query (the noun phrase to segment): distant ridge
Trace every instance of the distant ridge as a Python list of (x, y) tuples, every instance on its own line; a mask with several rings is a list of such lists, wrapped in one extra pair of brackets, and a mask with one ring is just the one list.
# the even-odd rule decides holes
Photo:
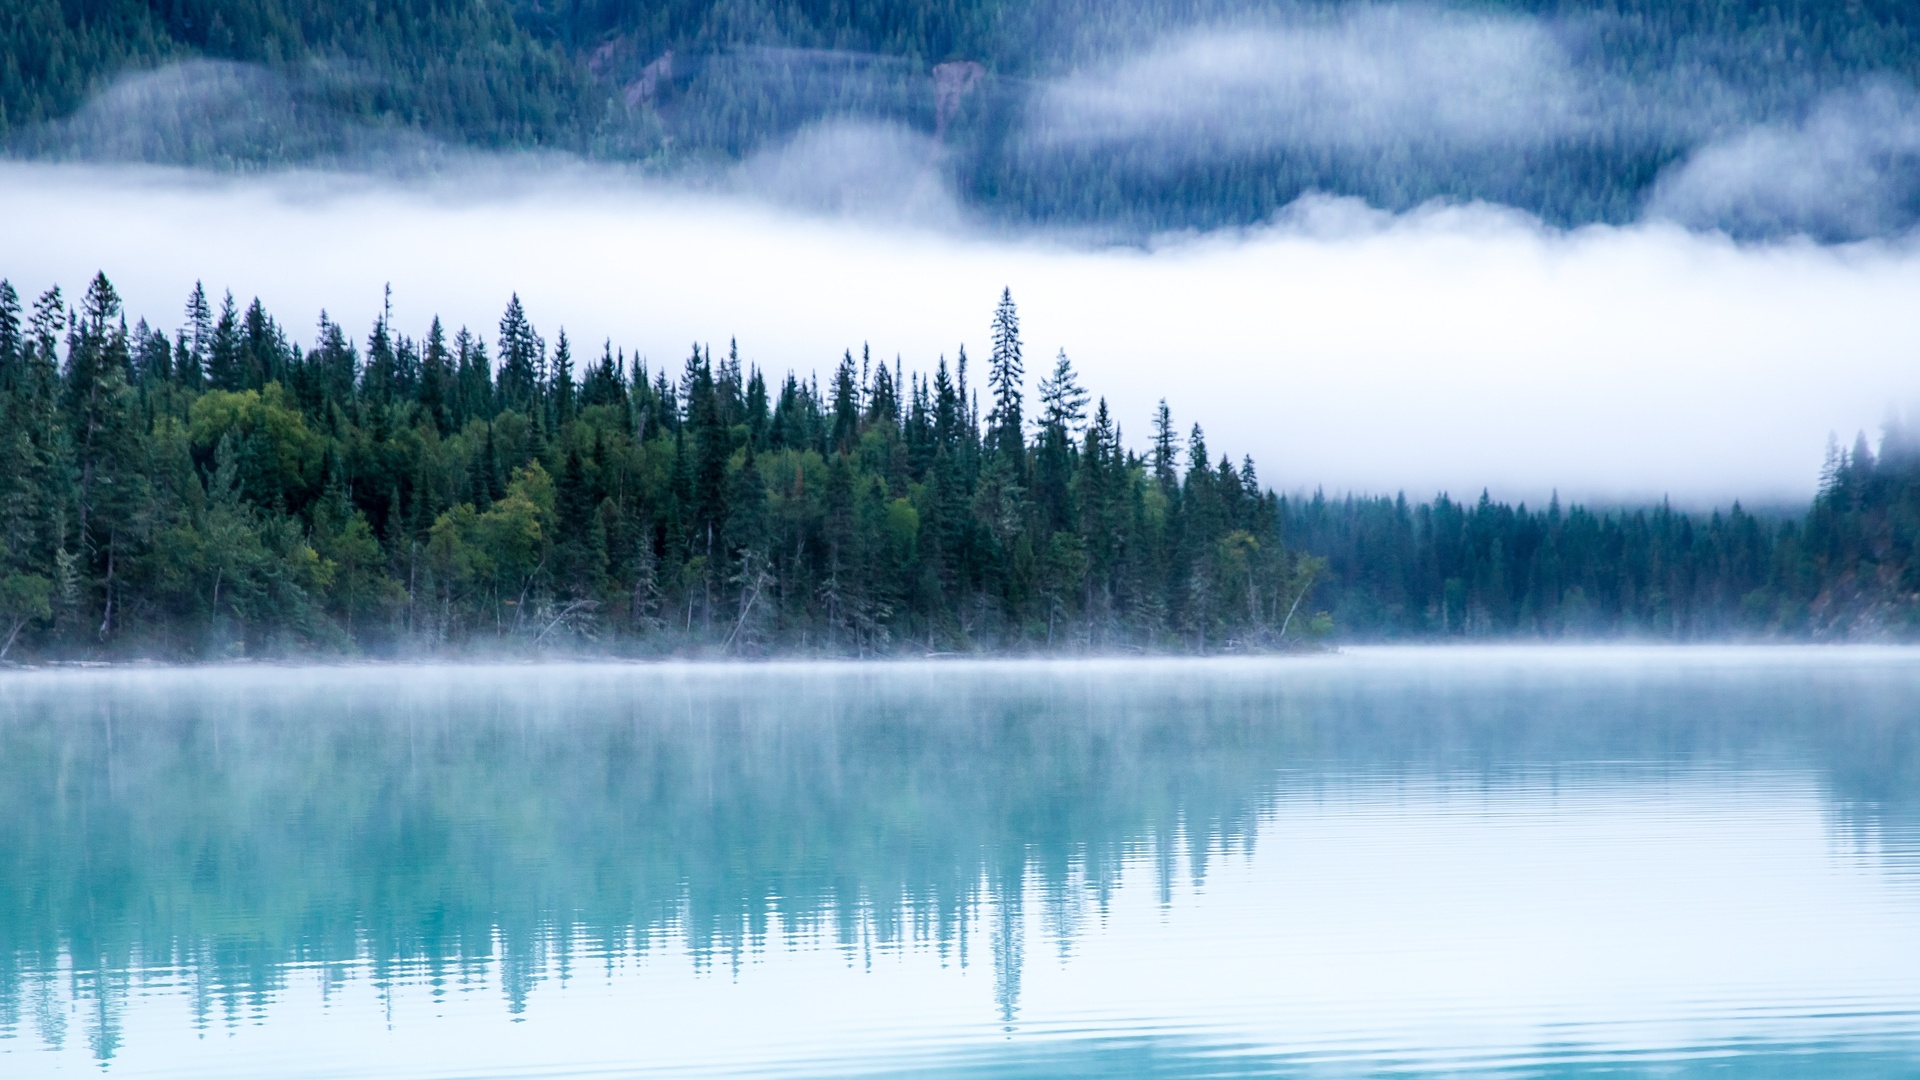
[[(1097, 228), (1116, 238), (1261, 221), (1305, 192), (1351, 194), (1396, 211), (1434, 199), (1510, 204), (1558, 225), (1635, 220), (1649, 213), (1750, 236), (1803, 231), (1827, 240), (1902, 231), (1914, 222), (1920, 195), (1901, 179), (1920, 158), (1920, 8), (1905, 3), (1804, 0), (1764, 5), (1634, 0), (1476, 5), (1142, 3), (1119, 11), (1068, 0), (1023, 4), (886, 2), (843, 7), (610, 0), (315, 0), (17, 0), (0, 8), (0, 140), (16, 154), (239, 167), (418, 161), (436, 148), (552, 150), (701, 175), (780, 148), (807, 128), (848, 122), (895, 125), (928, 141), (920, 150), (895, 142), (886, 152), (928, 158), (936, 142), (941, 176), (963, 203), (988, 221)], [(1855, 215), (1785, 204), (1768, 179), (1787, 165), (1890, 179), (1848, 198), (1872, 204)], [(1678, 173), (1704, 147), (1715, 151), (1712, 173)], [(1790, 142), (1760, 162), (1753, 131)], [(267, 89), (235, 98), (236, 80)], [(1819, 175), (1793, 190), (1821, 191)]]

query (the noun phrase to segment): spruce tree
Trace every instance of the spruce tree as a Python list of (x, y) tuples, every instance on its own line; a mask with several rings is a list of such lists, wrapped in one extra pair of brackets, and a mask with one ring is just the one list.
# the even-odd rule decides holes
[(208, 374), (211, 385), (217, 390), (236, 391), (247, 389), (249, 381), (241, 352), (240, 317), (232, 294), (229, 290), (224, 296), (219, 316), (213, 328), (208, 360)]
[(1155, 478), (1163, 489), (1171, 489), (1176, 483), (1175, 473), (1176, 463), (1175, 434), (1169, 408), (1165, 399), (1161, 399), (1153, 419), (1153, 438), (1152, 461)]
[(181, 383), (188, 389), (198, 390), (207, 376), (214, 337), (213, 315), (201, 282), (197, 281), (185, 309), (187, 325), (182, 332), (186, 337), (187, 348), (180, 364)]
[(550, 368), (550, 377), (546, 396), (549, 403), (549, 417), (556, 430), (573, 420), (576, 407), (576, 395), (570, 344), (563, 327), (558, 333)]
[(497, 376), (496, 400), (499, 408), (513, 410), (526, 414), (535, 402), (540, 386), (540, 345), (516, 292), (512, 297), (499, 323), (499, 368)]
[(0, 279), (0, 394), (9, 391), (19, 384), (23, 376), (22, 361), (23, 340), (21, 320), (21, 308), (18, 295), (8, 279)]
[(420, 374), (418, 388), (418, 400), (423, 412), (441, 435), (454, 431), (457, 398), (455, 361), (448, 349), (444, 328), (439, 317), (434, 316), (420, 357)]
[(378, 409), (383, 408), (396, 398), (397, 364), (394, 339), (391, 332), (387, 313), (383, 311), (376, 321), (368, 339), (361, 389), (363, 397)]
[(860, 427), (860, 391), (858, 378), (849, 349), (834, 372), (833, 391), (831, 444), (833, 450), (843, 454), (851, 451), (858, 438)]
[(1017, 310), (1008, 288), (1004, 290), (992, 320), (993, 349), (989, 372), (989, 384), (994, 396), (994, 407), (988, 418), (988, 440), (994, 451), (1013, 466), (1016, 477), (1024, 472), (1023, 389), (1024, 371)]

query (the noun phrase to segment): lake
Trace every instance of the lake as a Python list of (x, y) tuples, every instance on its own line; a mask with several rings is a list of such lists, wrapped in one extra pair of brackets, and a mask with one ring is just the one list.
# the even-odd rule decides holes
[(70, 669), (0, 673), (0, 1074), (211, 1077), (1078, 1076), (1920, 1077), (1920, 651), (1897, 648), (1372, 648), (1304, 658), (723, 665)]

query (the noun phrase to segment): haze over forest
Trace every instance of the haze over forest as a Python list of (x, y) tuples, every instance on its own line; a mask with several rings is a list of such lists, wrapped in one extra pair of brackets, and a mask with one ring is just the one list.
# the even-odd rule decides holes
[[(291, 488), (231, 491), (292, 559), (365, 526), (389, 582), (408, 581), (404, 618), (388, 590), (371, 632), (355, 600), (313, 584), (309, 622), (221, 607), (214, 562), (149, 595), (149, 637), (193, 650), (461, 640), (531, 587), (548, 613), (627, 604), (627, 633), (681, 609), (682, 645), (715, 646), (735, 617), (752, 642), (1034, 647), (1073, 620), (1079, 644), (1197, 648), (1287, 640), (1274, 604), (1304, 572), (1339, 633), (1855, 634), (1897, 631), (1914, 609), (1911, 452), (1898, 415), (1919, 397), (1920, 15), (1901, 3), (1119, 4), (798, 6), (400, 0), (360, 4), (26, 0), (0, 15), (0, 273), (14, 288), (13, 414), (40, 417), (30, 454), (87, 476), (75, 357), (112, 358), (145, 452), (164, 453), (206, 498), (223, 482), (216, 394), (252, 395), (227, 464), (244, 472), (246, 412), (277, 391), (326, 464)], [(958, 494), (981, 531), (929, 563), (922, 545), (869, 600), (901, 621), (856, 632), (818, 590), (833, 573), (816, 553), (793, 564), (794, 607), (747, 631), (755, 541), (699, 544), (670, 532), (728, 515), (666, 472), (631, 490), (649, 452), (742, 467), (741, 454), (854, 455), (868, 438), (917, 450), (912, 390), (960, 354), (997, 355), (984, 314), (1006, 286), (1019, 298), (1026, 356), (1069, 355), (1078, 380), (1108, 402), (1113, 441), (1089, 440), (1091, 414), (995, 435), (998, 399), (940, 438), (974, 455)], [(636, 548), (563, 582), (543, 555), (516, 589), (494, 582), (426, 625), (413, 549), (462, 504), (487, 514), (533, 467), (566, 485), (570, 448), (583, 455), (575, 498), (605, 502), (682, 577), (642, 604)], [(117, 535), (91, 536), (82, 482), (43, 478), (41, 504), (12, 512), (13, 626), (48, 649), (98, 648), (112, 638)], [(523, 394), (499, 370), (457, 415), (423, 398), (430, 325), (504, 351), (512, 295), (542, 373)], [(1166, 529), (1187, 485), (1194, 423), (1259, 469), (1227, 465), (1269, 517), (1220, 517), (1203, 541)], [(1100, 538), (1079, 485), (1110, 463), (1112, 483), (1140, 495), (1157, 600), (1122, 580), (1146, 566), (1073, 548)], [(1193, 598), (1193, 571), (1236, 531), (1260, 542), (1268, 577), (1230, 617)], [(1577, 598), (1531, 560), (1574, 504), (1591, 505), (1595, 541)], [(848, 467), (930, 520), (931, 458), (894, 470), (879, 450)], [(431, 427), (445, 448), (381, 460), (390, 483), (359, 488), (358, 441)], [(769, 423), (789, 371), (818, 422), (777, 439), (756, 427), (747, 383), (759, 373)], [(577, 362), (616, 353), (622, 400), (585, 401), (588, 367), (556, 373), (562, 328)], [(213, 323), (229, 291), (252, 365), (214, 376)], [(982, 501), (996, 462), (1020, 491), (1002, 533)], [(140, 513), (149, 542), (194, 498), (182, 486)], [(352, 356), (350, 384), (295, 386), (321, 356)], [(538, 434), (509, 450), (477, 442), (509, 413)], [(1180, 422), (1180, 451), (1146, 441), (1163, 398)], [(654, 414), (636, 403), (642, 366), (675, 392)], [(545, 520), (549, 543), (588, 543), (586, 517)], [(412, 373), (401, 390), (366, 386), (380, 355)], [(53, 573), (60, 552), (83, 560), (84, 588)], [(1031, 473), (1064, 444), (1052, 496)], [(843, 356), (871, 356), (849, 388), (834, 385)], [(463, 459), (468, 480), (436, 486), (426, 475)], [(181, 311), (204, 282), (211, 323)], [(625, 465), (601, 458), (608, 437), (632, 442)]]
[(860, 6), (601, 0), (391, 0), (378, 4), (220, 0), (24, 0), (0, 16), (0, 134), (27, 156), (205, 165), (370, 164), (404, 174), (472, 149), (554, 151), (761, 190), (801, 203), (948, 202), (983, 221), (1060, 224), (1115, 235), (1257, 223), (1305, 193), (1351, 195), (1396, 212), (1436, 198), (1512, 205), (1559, 226), (1656, 218), (1758, 236), (1803, 232), (1828, 241), (1890, 234), (1916, 219), (1920, 18), (1907, 4), (1802, 0), (1781, 4), (1588, 0), (1451, 5), (1043, 0), (1021, 4), (889, 2)]
[[(364, 327), (381, 312), (383, 281), (401, 321), (487, 325), (516, 291), (540, 320), (657, 360), (728, 337), (770, 369), (820, 370), (860, 343), (923, 365), (980, 334), (978, 311), (1011, 284), (1040, 349), (1068, 348), (1137, 429), (1163, 395), (1253, 452), (1284, 490), (1478, 492), (1509, 498), (1795, 504), (1812, 492), (1822, 448), (1920, 403), (1920, 329), (1906, 313), (1920, 276), (1907, 236), (1917, 208), (1914, 14), (1901, 4), (1065, 4), (833, 7), (579, 2), (317, 4), (30, 0), (0, 12), (0, 186), (14, 212), (0, 217), (6, 273), (26, 295), (106, 271), (136, 311), (159, 318), (198, 282), (263, 298), (307, 345), (315, 312)], [(1168, 385), (1171, 357), (1210, 376)]]

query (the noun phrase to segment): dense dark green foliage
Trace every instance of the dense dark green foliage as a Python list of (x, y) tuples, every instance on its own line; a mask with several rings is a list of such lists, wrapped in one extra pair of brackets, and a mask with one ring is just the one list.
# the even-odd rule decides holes
[(0, 630), (18, 655), (258, 653), (308, 648), (419, 651), (505, 641), (536, 648), (591, 641), (614, 649), (843, 652), (1120, 647), (1207, 650), (1279, 645), (1325, 629), (1302, 602), (1319, 565), (1283, 548), (1277, 496), (1259, 489), (1251, 465), (1211, 459), (1196, 426), (1180, 467), (1166, 442), (1151, 461), (1128, 452), (1103, 401), (1092, 413), (1064, 354), (1040, 384), (1041, 414), (1031, 428), (1021, 409), (1018, 319), (1009, 296), (995, 313), (994, 409), (984, 433), (963, 354), (928, 378), (848, 352), (825, 384), (789, 373), (775, 384), (736, 357), (696, 348), (676, 380), (605, 348), (578, 368), (564, 332), (549, 346), (513, 299), (492, 342), (435, 323), (416, 341), (379, 319), (361, 347), (323, 316), (314, 348), (295, 348), (259, 304), (212, 303), (196, 289), (176, 336), (126, 323), (104, 275), (72, 311), (53, 290), (24, 312), (9, 288), (0, 294), (0, 380), (7, 441), (0, 464)]
[[(484, 146), (585, 146), (585, 133), (597, 123), (604, 98), (578, 64), (519, 30), (504, 4), (460, 0), (321, 0), (11, 0), (0, 8), (0, 136), (67, 115), (121, 74), (199, 57), (261, 66), (272, 100), (263, 102), (260, 85), (253, 81), (230, 107), (278, 107), (282, 115), (258, 115), (259, 125), (239, 133), (245, 145), (201, 146), (207, 132), (181, 131), (142, 147), (147, 156), (198, 161), (229, 156), (268, 161), (339, 147), (315, 146), (316, 128), (354, 122), (411, 130), (451, 142)], [(191, 121), (207, 97), (234, 90), (201, 81), (174, 90), (161, 109)], [(56, 150), (64, 132), (57, 131), (28, 145)]]
[[(356, 159), (413, 161), (439, 144), (558, 148), (675, 169), (719, 164), (780, 141), (814, 120), (846, 117), (895, 123), (938, 138), (953, 186), (984, 215), (1008, 221), (1098, 224), (1123, 231), (1256, 222), (1307, 191), (1353, 194), (1395, 210), (1436, 198), (1481, 199), (1522, 207), (1560, 224), (1634, 219), (1661, 169), (1730, 126), (1800, 116), (1820, 94), (1878, 80), (1909, 89), (1920, 82), (1920, 7), (1891, 0), (1679, 0), (1511, 0), (1456, 6), (1468, 13), (1535, 16), (1564, 50), (1580, 80), (1610, 89), (1596, 124), (1488, 145), (1408, 145), (1400, 137), (1345, 150), (1291, 141), (1194, 158), (1154, 145), (1038, 147), (1026, 138), (1034, 88), (1095, 59), (1143, 46), (1171, 29), (1282, 18), (1314, 20), (1343, 5), (1141, 1), (1120, 8), (1069, 1), (769, 5), (686, 0), (644, 5), (630, 0), (324, 0), (21, 0), (0, 7), (0, 135), (28, 152), (227, 164)], [(196, 58), (256, 66), (175, 69), (175, 78), (100, 104), (95, 114), (51, 126), (122, 75)], [(933, 66), (950, 61), (977, 62), (983, 75), (938, 113)]]
[(1182, 444), (1163, 406), (1146, 456), (1127, 450), (1103, 399), (1091, 410), (1064, 353), (1038, 382), (1038, 417), (1025, 413), (1018, 315), (1008, 295), (995, 310), (985, 418), (962, 352), (928, 377), (848, 352), (828, 379), (779, 378), (697, 347), (675, 379), (610, 349), (578, 361), (564, 332), (549, 347), (514, 298), (491, 341), (434, 323), (418, 341), (379, 319), (361, 345), (323, 316), (313, 348), (296, 347), (261, 306), (193, 294), (176, 335), (127, 323), (104, 275), (72, 309), (52, 290), (28, 307), (0, 284), (0, 655), (235, 655), (307, 649), (416, 652), (481, 646), (858, 653), (1035, 648), (1210, 651), (1284, 645), (1338, 629), (1345, 637), (1639, 635), (1687, 639), (1750, 634), (1837, 636), (1910, 631), (1920, 611), (1920, 462), (1895, 432), (1877, 459), (1864, 443), (1830, 461), (1823, 490), (1804, 521), (1656, 508), (1615, 511), (1376, 499), (1283, 499), (1258, 485), (1252, 462), (1211, 457), (1197, 425)]
[(1611, 634), (1693, 640), (1767, 634), (1828, 638), (1910, 634), (1920, 626), (1920, 459), (1897, 430), (1889, 433), (1878, 459), (1862, 438), (1851, 451), (1834, 451), (1821, 489), (1806, 517), (1756, 516), (1739, 507), (1700, 516), (1666, 506), (1598, 512), (1553, 501), (1544, 510), (1494, 503), (1484, 493), (1476, 505), (1441, 498), (1414, 506), (1403, 498), (1283, 499), (1287, 541), (1328, 559), (1328, 576), (1315, 595), (1349, 637), (1551, 637)]

